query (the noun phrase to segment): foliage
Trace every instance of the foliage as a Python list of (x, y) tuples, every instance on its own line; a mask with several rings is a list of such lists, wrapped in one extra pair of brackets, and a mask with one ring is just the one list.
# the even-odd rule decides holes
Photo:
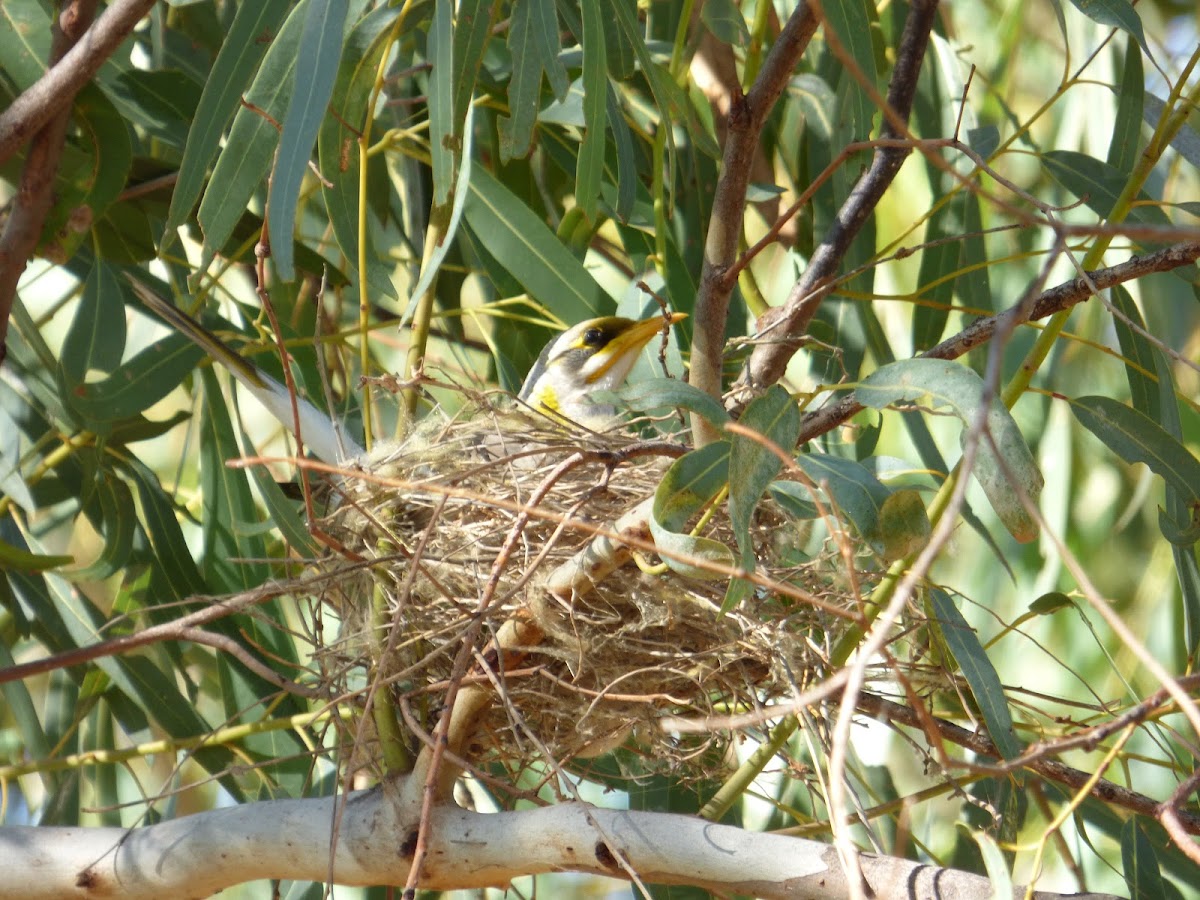
[[(837, 839), (844, 844), (1059, 888), (1196, 896), (1194, 746), (1199, 719), (1190, 672), (1200, 640), (1197, 279), (1200, 149), (1194, 20), (1164, 3), (943, 4), (911, 73), (904, 69), (921, 3), (822, 2), (816, 34), (794, 67), (775, 73), (797, 16), (791, 3), (475, 0), (199, 2), (155, 5), (73, 100), (66, 139), (29, 252), (13, 255), (42, 136), (0, 157), (9, 210), (0, 263), (18, 284), (0, 377), (0, 744), (6, 823), (138, 825), (231, 801), (331, 794), (340, 784), (327, 706), (279, 686), (302, 681), (317, 638), (306, 604), (264, 588), (324, 550), (305, 528), (305, 510), (275, 482), (295, 476), (296, 444), (219, 365), (143, 303), (146, 287), (192, 314), (236, 351), (220, 364), (284, 383), (369, 449), (478, 390), (513, 391), (558, 328), (596, 315), (652, 316), (663, 303), (692, 316), (676, 333), (693, 385), (664, 380), (652, 346), (622, 398), (632, 410), (685, 409), (702, 421), (666, 437), (695, 446), (663, 480), (649, 526), (669, 565), (688, 576), (719, 563), (728, 582), (724, 611), (754, 602), (749, 540), (719, 545), (694, 527), (701, 512), (725, 501), (740, 536), (765, 496), (804, 526), (797, 560), (840, 552), (853, 628), (813, 639), (827, 668), (794, 676), (798, 692), (850, 668), (846, 713), (838, 690), (740, 727), (769, 752), (719, 760), (724, 783), (681, 784), (640, 764), (633, 745), (578, 766), (594, 786), (639, 782), (630, 803)], [(7, 0), (0, 8), (0, 91), (11, 105), (47, 72), (53, 12), (43, 0)], [(250, 597), (232, 615), (207, 615), (213, 596)], [(724, 406), (714, 403), (704, 366), (723, 376)], [(1178, 811), (1182, 830), (1166, 832), (1156, 802)], [(885, 724), (850, 730), (855, 707)], [(1089, 271), (1097, 284), (1053, 292)]]

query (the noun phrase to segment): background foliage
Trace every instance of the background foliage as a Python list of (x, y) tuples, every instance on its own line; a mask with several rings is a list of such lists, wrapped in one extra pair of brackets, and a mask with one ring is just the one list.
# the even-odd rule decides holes
[[(220, 367), (140, 305), (126, 274), (171, 297), (258, 366), (292, 385), (368, 447), (461, 394), (437, 387), (393, 393), (362, 377), (427, 375), (440, 382), (512, 392), (554, 330), (597, 314), (652, 315), (660, 297), (693, 317), (679, 330), (685, 359), (694, 328), (726, 338), (725, 387), (742, 372), (768, 309), (784, 307), (872, 158), (886, 94), (910, 8), (906, 3), (822, 2), (822, 22), (748, 156), (744, 225), (719, 193), (722, 147), (744, 123), (733, 86), (751, 89), (793, 8), (790, 3), (502, 0), (158, 3), (77, 96), (33, 253), (0, 258), (14, 285), (24, 257), (0, 385), (0, 668), (136, 634), (288, 573), (314, 548), (298, 506), (275, 483), (294, 474), (286, 461), (231, 469), (228, 459), (289, 456), (295, 447)], [(992, 497), (973, 484), (938, 551), (872, 685), (990, 737), (999, 755), (1057, 758), (1155, 801), (1174, 800), (1194, 816), (1195, 735), (1175, 699), (1158, 695), (1168, 674), (1183, 695), (1200, 635), (1196, 269), (1182, 258), (939, 367), (883, 369), (1078, 275), (1200, 238), (1196, 14), (1187, 5), (1107, 3), (946, 3), (938, 13), (915, 87), (904, 167), (844, 250), (836, 276), (782, 382), (805, 413), (857, 386), (862, 410), (846, 425), (805, 418), (808, 453), (863, 565), (903, 573), (939, 521), (986, 379), (1014, 413), (1011, 443), (982, 441), (978, 465), (999, 474)], [(0, 721), (5, 822), (140, 824), (231, 801), (332, 792), (337, 764), (322, 751), (328, 712), (285, 692), (255, 660), (291, 679), (308, 662), (310, 628), (296, 603), (277, 597), (190, 634), (4, 681)], [(1039, 887), (1195, 896), (1198, 868), (1144, 807), (1103, 801), (1028, 764), (1008, 773), (951, 764), (988, 757), (929, 741), (920, 724), (861, 727), (836, 747), (836, 697), (795, 732), (779, 727), (758, 781), (735, 790), (727, 821), (829, 835), (830, 751), (847, 752), (844, 780), (861, 815), (848, 837), (866, 849), (1040, 882)], [(9, 104), (47, 71), (54, 9), (39, 0), (7, 0), (0, 9), (0, 90)], [(741, 255), (727, 315), (703, 300), (705, 245), (730, 228)], [(680, 786), (657, 774), (628, 799), (639, 808), (699, 809), (718, 785)], [(22, 178), (38, 162), (28, 144), (0, 158), (13, 242)], [(1043, 472), (1039, 529), (1001, 471)], [(1094, 725), (1109, 728), (1088, 745), (1064, 742)], [(850, 658), (853, 642), (826, 649), (834, 664)]]

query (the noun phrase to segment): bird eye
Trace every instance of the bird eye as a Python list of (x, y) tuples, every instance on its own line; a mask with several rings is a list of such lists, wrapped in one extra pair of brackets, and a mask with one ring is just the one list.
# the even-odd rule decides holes
[(601, 345), (603, 341), (603, 333), (601, 329), (597, 328), (589, 328), (584, 334), (582, 340), (584, 345), (592, 347)]

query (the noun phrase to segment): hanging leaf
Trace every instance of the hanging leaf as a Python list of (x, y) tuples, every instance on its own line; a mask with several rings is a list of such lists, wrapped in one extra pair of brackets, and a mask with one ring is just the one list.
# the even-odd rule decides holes
[[(980, 436), (972, 471), (1004, 525), (1018, 541), (1028, 541), (1037, 536), (1037, 526), (1020, 501), (1005, 473), (1006, 468), (1031, 503), (1036, 503), (1044, 483), (1030, 450), (1011, 415), (997, 398), (993, 398), (983, 416), (987, 434)], [(984, 386), (978, 375), (960, 364), (929, 359), (912, 359), (881, 367), (860, 384), (855, 397), (865, 405), (879, 409), (897, 402), (928, 403), (934, 408), (949, 407), (969, 427), (974, 427), (983, 404)]]

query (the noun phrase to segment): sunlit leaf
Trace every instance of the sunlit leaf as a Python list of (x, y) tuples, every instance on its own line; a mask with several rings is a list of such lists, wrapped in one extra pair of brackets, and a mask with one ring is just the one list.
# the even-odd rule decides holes
[[(1044, 482), (1028, 446), (1007, 409), (994, 396), (983, 414), (987, 434), (980, 436), (972, 471), (1004, 525), (1015, 538), (1022, 541), (1032, 540), (1037, 534), (1037, 525), (1021, 503), (1006, 474), (1006, 468), (1030, 501), (1036, 503)], [(983, 382), (974, 372), (961, 365), (929, 359), (914, 359), (883, 366), (862, 382), (856, 394), (861, 403), (879, 409), (896, 402), (929, 403), (934, 409), (949, 406), (967, 427), (974, 427), (984, 400)]]
[(168, 234), (179, 227), (192, 210), (199, 195), (209, 166), (216, 155), (222, 134), (239, 106), (241, 97), (269, 43), (262, 41), (263, 35), (274, 36), (290, 5), (288, 0), (263, 0), (264, 2), (240, 4), (227, 38), (212, 66), (210, 76), (206, 82), (189, 133), (166, 225)]
[(656, 492), (650, 526), (657, 547), (664, 552), (664, 560), (673, 571), (685, 576), (700, 579), (713, 579), (724, 577), (704, 567), (702, 562), (711, 562), (727, 568), (733, 566), (735, 559), (731, 550), (715, 540), (683, 532), (690, 521), (712, 502), (728, 483), (730, 444), (720, 440), (677, 459), (667, 471)]

